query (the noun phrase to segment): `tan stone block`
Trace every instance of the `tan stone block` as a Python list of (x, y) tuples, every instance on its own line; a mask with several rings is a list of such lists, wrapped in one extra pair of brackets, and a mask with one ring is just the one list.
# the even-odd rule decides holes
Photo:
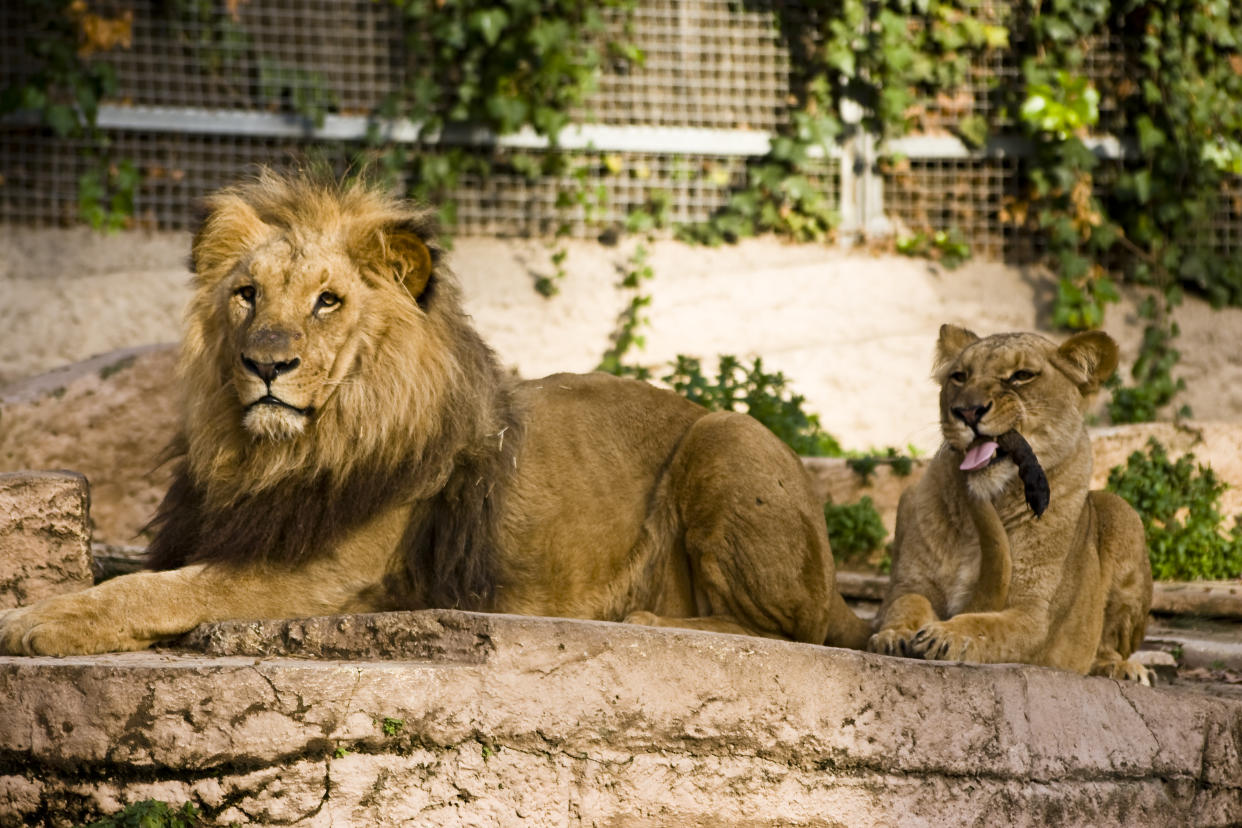
[(1150, 688), (1029, 666), (931, 663), (758, 638), (572, 620), (425, 611), (367, 616), (228, 623), (201, 628), (176, 650), (56, 659), (0, 657), (0, 798), (0, 824), (85, 822), (146, 798), (199, 803), (213, 824), (680, 826), (884, 825), (1232, 825), (1242, 811), (1242, 701), (1206, 696), (1184, 687)]
[(89, 491), (86, 477), (74, 472), (31, 471), (0, 474), (0, 610), (29, 604), (43, 598), (89, 587), (93, 582), (89, 518)]

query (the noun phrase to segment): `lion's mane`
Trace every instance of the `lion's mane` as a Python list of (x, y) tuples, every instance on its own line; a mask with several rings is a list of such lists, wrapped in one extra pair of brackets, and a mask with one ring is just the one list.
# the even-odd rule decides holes
[[(469, 325), (461, 309), (458, 286), (444, 265), (433, 213), (359, 183), (341, 183), (311, 174), (285, 178), (265, 171), (250, 181), (209, 198), (209, 217), (195, 237), (192, 256), (195, 294), (186, 313), (186, 334), (177, 366), (185, 396), (181, 431), (168, 453), (175, 464), (173, 482), (151, 525), (148, 566), (165, 570), (191, 563), (295, 565), (315, 557), (390, 504), (421, 501), (404, 535), (403, 546), (416, 602), (469, 608), (485, 606), (493, 591), (492, 559), (499, 532), (500, 500), (514, 465), (521, 434), (511, 389), (493, 354)], [(228, 381), (228, 364), (240, 357), (232, 345), (216, 287), (255, 247), (277, 234), (298, 238), (332, 238), (371, 286), (386, 292), (382, 310), (361, 321), (352, 366), (301, 436), (283, 441), (258, 440), (243, 429), (239, 402)], [(432, 256), (432, 272), (420, 294), (413, 297), (401, 281), (403, 233), (421, 238)]]

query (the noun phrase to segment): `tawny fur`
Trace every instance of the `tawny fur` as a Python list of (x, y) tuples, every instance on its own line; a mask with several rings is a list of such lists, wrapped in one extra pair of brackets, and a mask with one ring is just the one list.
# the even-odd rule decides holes
[(430, 607), (455, 607), (679, 626), (862, 647), (870, 629), (848, 610), (838, 593), (822, 513), (798, 458), (756, 421), (740, 414), (707, 412), (666, 390), (604, 375), (558, 375), (515, 385), (465, 318), (427, 213), (371, 188), (269, 174), (211, 197), (208, 218), (194, 240), (195, 294), (188, 312), (179, 373), (185, 405), (174, 482), (154, 522), (151, 568), (0, 616), (0, 652), (64, 654), (141, 648), (209, 621)]
[[(981, 339), (967, 330), (945, 325), (938, 341), (935, 375), (941, 386), (941, 423), (945, 441), (921, 480), (901, 498), (893, 549), (893, 575), (869, 648), (878, 652), (931, 659), (1029, 663), (1150, 683), (1148, 672), (1129, 657), (1143, 639), (1151, 597), (1151, 575), (1141, 521), (1129, 504), (1108, 492), (1090, 491), (1091, 450), (1083, 419), (1087, 401), (1117, 366), (1117, 345), (1102, 332), (1073, 336), (1060, 347), (1035, 334), (1002, 334)], [(1014, 463), (1004, 456), (976, 472), (959, 469), (969, 445), (1013, 429), (1025, 437), (1046, 473), (1052, 500), (1041, 518), (1031, 513)]]

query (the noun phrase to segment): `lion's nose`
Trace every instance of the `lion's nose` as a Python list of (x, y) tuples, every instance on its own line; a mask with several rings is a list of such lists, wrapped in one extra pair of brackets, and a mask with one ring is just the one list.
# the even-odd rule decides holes
[(990, 401), (987, 405), (954, 407), (951, 409), (952, 413), (967, 425), (973, 427), (977, 425), (992, 407)]
[(300, 363), (299, 358), (281, 362), (259, 362), (243, 356), (242, 361), (246, 369), (258, 376), (267, 383), (272, 382), (278, 375), (290, 372), (297, 368)]

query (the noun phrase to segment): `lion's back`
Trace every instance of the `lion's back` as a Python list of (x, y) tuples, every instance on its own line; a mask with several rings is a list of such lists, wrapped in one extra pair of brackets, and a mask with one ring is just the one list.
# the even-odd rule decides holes
[(517, 403), (528, 415), (528, 439), (539, 441), (548, 436), (557, 445), (573, 444), (582, 449), (589, 448), (603, 456), (612, 455), (629, 459), (648, 454), (666, 456), (691, 424), (706, 413), (703, 408), (670, 391), (641, 381), (595, 372), (586, 374), (560, 373), (522, 383), (517, 390)]

